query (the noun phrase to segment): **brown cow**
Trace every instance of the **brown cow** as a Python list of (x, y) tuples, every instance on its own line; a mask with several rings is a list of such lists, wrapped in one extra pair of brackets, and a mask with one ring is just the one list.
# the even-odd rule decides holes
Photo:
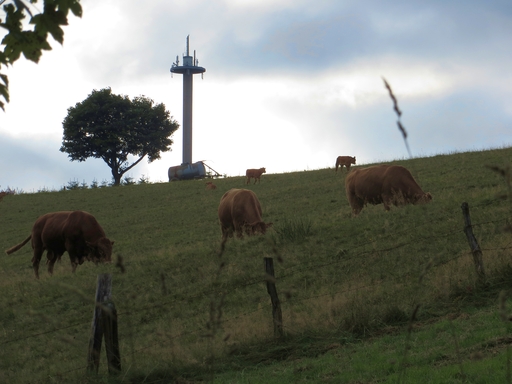
[(423, 192), (411, 174), (406, 168), (396, 165), (379, 165), (366, 168), (356, 169), (349, 173), (345, 180), (346, 193), (354, 215), (358, 215), (364, 206), (369, 203), (374, 205), (383, 203), (386, 210), (389, 210), (391, 204), (396, 206), (410, 204), (427, 203), (432, 200), (432, 194)]
[(82, 211), (61, 211), (46, 214), (38, 218), (34, 224), (30, 235), (21, 243), (5, 251), (8, 255), (20, 249), (31, 239), (33, 251), (32, 263), (36, 278), (39, 278), (39, 264), (44, 251), (47, 251), (48, 272), (52, 275), (55, 261), (59, 260), (64, 252), (68, 251), (72, 267), (72, 272), (75, 272), (77, 266), (82, 264), (85, 260), (92, 261), (96, 264), (100, 262), (111, 262), (112, 246), (114, 242), (105, 237), (105, 232), (94, 217), (89, 213)]
[(266, 169), (264, 168), (260, 168), (258, 169), (247, 169), (246, 172), (247, 181), (246, 184), (249, 184), (251, 178), (254, 178), (254, 183), (255, 185), (256, 181), (260, 182), (260, 178), (263, 173), (266, 173)]
[(216, 185), (215, 185), (211, 182), (206, 182), (206, 189), (209, 190), (213, 190), (217, 188)]
[(258, 233), (265, 234), (268, 227), (272, 226), (272, 223), (264, 223), (262, 220), (262, 211), (260, 203), (254, 192), (246, 189), (237, 189), (233, 188), (225, 193), (221, 198), (218, 210), (218, 215), (221, 226), (223, 244), (229, 237), (233, 237), (234, 231), (238, 237), (242, 239), (244, 230), (247, 235), (252, 235)]
[(336, 160), (336, 172), (338, 171), (338, 167), (341, 166), (341, 171), (343, 170), (343, 166), (346, 166), (348, 172), (349, 171), (350, 171), (351, 164), (356, 164), (356, 157), (346, 156), (338, 156)]

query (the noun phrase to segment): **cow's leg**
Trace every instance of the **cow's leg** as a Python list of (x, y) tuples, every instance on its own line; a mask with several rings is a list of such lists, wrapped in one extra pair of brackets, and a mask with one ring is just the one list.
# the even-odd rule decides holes
[(222, 227), (222, 237), (224, 243), (229, 237), (233, 237), (234, 233), (235, 230), (233, 225), (230, 226)]
[(393, 200), (392, 196), (384, 195), (382, 196), (382, 200), (385, 210), (388, 211), (390, 210), (390, 205), (392, 204)]
[(72, 269), (72, 273), (75, 273), (76, 269), (79, 264), (79, 259), (78, 255), (74, 254), (76, 253), (72, 251), (70, 252), (68, 249), (69, 258), (70, 256), (70, 261)]
[(70, 260), (73, 274), (75, 272), (78, 265), (83, 263), (80, 263), (80, 257), (83, 253), (83, 249), (80, 247), (78, 247), (70, 242), (66, 242), (66, 248), (69, 255)]
[(360, 213), (362, 209), (362, 205), (356, 205), (352, 207), (353, 215), (356, 216)]
[(250, 178), (248, 175), (247, 178), (246, 184), (247, 186), (250, 182)]
[(32, 263), (36, 279), (39, 279), (39, 275), (38, 270), (39, 270), (39, 266), (44, 250), (42, 246), (43, 245), (37, 245), (34, 247), (33, 254)]
[(393, 205), (398, 206), (396, 207), (405, 205), (408, 203), (408, 199), (406, 195), (400, 191), (399, 192), (393, 193), (392, 200)]
[(242, 222), (242, 224), (236, 223), (234, 225), (234, 232), (238, 238), (243, 238), (243, 234), (244, 226)]
[(356, 216), (359, 214), (365, 205), (365, 201), (363, 199), (359, 198), (356, 196), (351, 195), (350, 197), (349, 195), (349, 201), (350, 205), (352, 208), (353, 215)]
[(48, 272), (51, 276), (53, 274), (53, 270), (55, 262), (57, 258), (53, 251), (48, 250), (47, 252), (47, 256)]
[(55, 262), (61, 258), (62, 254), (63, 253), (58, 253), (50, 252), (51, 251), (47, 252), (47, 258), (48, 258), (47, 262), (48, 266), (48, 271), (51, 276), (53, 273)]
[(68, 254), (69, 254), (72, 271), (72, 273), (75, 273), (77, 267), (79, 263), (78, 262), (79, 259), (78, 258), (75, 254), (74, 252), (70, 252), (68, 249)]
[(357, 198), (354, 194), (354, 193), (348, 190), (347, 191), (347, 197), (349, 204), (352, 209), (353, 216), (356, 216), (360, 211), (361, 210), (360, 205)]
[(226, 227), (222, 226), (221, 228), (222, 234), (222, 241), (225, 242), (227, 240), (229, 233), (228, 229)]

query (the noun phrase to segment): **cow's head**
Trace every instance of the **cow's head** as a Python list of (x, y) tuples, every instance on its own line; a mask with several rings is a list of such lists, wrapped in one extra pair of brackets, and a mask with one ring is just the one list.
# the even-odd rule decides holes
[(273, 223), (272, 222), (268, 223), (266, 223), (262, 221), (252, 224), (252, 234), (260, 233), (265, 235), (267, 228), (272, 227)]
[(352, 164), (356, 164), (356, 157), (355, 156), (350, 158), (350, 163)]
[[(112, 247), (115, 241), (110, 241), (107, 237), (102, 237), (94, 242), (86, 242), (88, 251), (86, 258), (87, 260), (92, 261), (96, 264), (100, 262), (105, 263), (111, 263)], [(80, 260), (82, 261), (78, 263), (82, 264), (84, 260)]]

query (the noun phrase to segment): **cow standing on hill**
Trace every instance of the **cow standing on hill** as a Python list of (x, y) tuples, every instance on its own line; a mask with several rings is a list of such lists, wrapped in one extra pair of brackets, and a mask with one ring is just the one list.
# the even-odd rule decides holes
[(429, 203), (432, 199), (432, 194), (423, 192), (413, 177), (409, 170), (401, 166), (395, 165), (380, 165), (367, 168), (353, 170), (347, 175), (345, 182), (346, 194), (354, 215), (358, 215), (364, 206), (369, 203), (374, 205), (383, 203), (386, 210), (389, 210), (391, 204), (396, 206), (410, 204)]
[(263, 173), (266, 173), (266, 169), (264, 168), (260, 168), (258, 169), (247, 169), (246, 171), (246, 175), (247, 179), (246, 184), (249, 184), (251, 178), (254, 178), (254, 183), (252, 184), (256, 184), (256, 181), (260, 182), (260, 178)]
[(218, 215), (222, 233), (222, 241), (224, 244), (228, 237), (232, 237), (234, 232), (237, 236), (242, 239), (244, 231), (247, 235), (252, 235), (257, 233), (266, 234), (266, 229), (273, 224), (262, 222), (262, 211), (260, 203), (255, 193), (246, 189), (236, 189), (234, 188), (226, 192), (221, 198), (218, 210)]
[(84, 260), (92, 261), (96, 264), (100, 262), (111, 262), (112, 247), (114, 242), (105, 237), (105, 233), (93, 215), (83, 211), (61, 211), (46, 214), (38, 218), (34, 224), (30, 235), (21, 243), (5, 251), (8, 255), (22, 248), (31, 239), (32, 240), (33, 256), (32, 261), (35, 277), (39, 279), (39, 264), (45, 249), (47, 253), (48, 272), (52, 275), (55, 262), (60, 259), (64, 252), (68, 252), (74, 274), (77, 266), (83, 264)]
[(343, 166), (347, 167), (347, 171), (350, 171), (351, 164), (356, 164), (356, 157), (346, 156), (338, 156), (336, 160), (336, 165), (335, 163), (336, 168), (336, 172), (338, 171), (338, 167), (341, 166), (341, 171), (343, 170)]

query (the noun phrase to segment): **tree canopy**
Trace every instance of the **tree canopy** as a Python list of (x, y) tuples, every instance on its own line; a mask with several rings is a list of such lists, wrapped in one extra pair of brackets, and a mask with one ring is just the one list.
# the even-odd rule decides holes
[[(179, 124), (170, 116), (170, 112), (166, 110), (164, 104), (155, 104), (153, 100), (144, 96), (135, 97), (131, 101), (128, 96), (114, 95), (109, 87), (101, 90), (95, 90), (83, 101), (68, 109), (68, 113), (63, 122), (63, 143), (59, 151), (68, 153), (68, 157), (73, 161), (84, 161), (90, 157), (103, 159), (111, 169), (114, 185), (119, 185), (123, 175), (135, 166), (147, 155), (149, 162), (159, 159), (161, 152), (169, 151), (173, 142), (171, 136), (179, 128)], [(136, 160), (130, 164), (127, 159), (129, 155), (136, 156)]]
[[(3, 8), (5, 19), (0, 19), (0, 26), (7, 31), (1, 42), (3, 48), (0, 52), (0, 67), (11, 65), (20, 58), (21, 52), (27, 60), (38, 63), (43, 50), (52, 50), (48, 40), (48, 32), (58, 43), (63, 44), (64, 33), (61, 26), (68, 24), (67, 17), (70, 10), (76, 17), (81, 17), (82, 9), (79, 0), (43, 0), (43, 11), (34, 15), (23, 0), (13, 0), (4, 5), (5, 1), (0, 0), (0, 5), (4, 4)], [(0, 94), (6, 102), (9, 102), (8, 77), (0, 72)], [(28, 25), (23, 23), (27, 13), (31, 17)], [(30, 4), (36, 4), (39, 0), (29, 0)], [(0, 100), (0, 108), (4, 109), (4, 102)]]

